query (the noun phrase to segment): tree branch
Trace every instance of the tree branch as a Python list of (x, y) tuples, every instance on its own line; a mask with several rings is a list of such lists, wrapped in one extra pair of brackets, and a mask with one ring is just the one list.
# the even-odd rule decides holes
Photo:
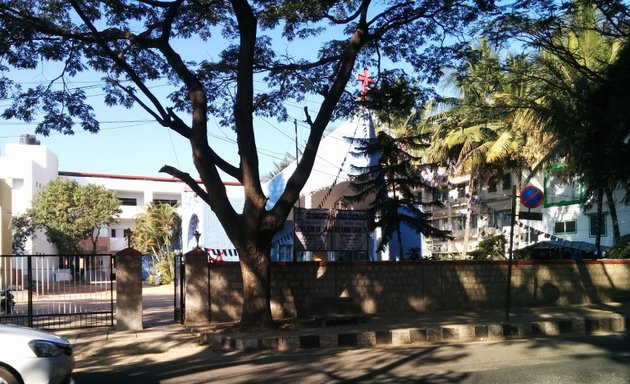
[[(121, 57), (112, 50), (96, 28), (85, 14), (76, 0), (69, 0), (73, 8), (90, 31), (96, 42), (103, 49), (113, 62), (120, 66), (133, 82), (151, 102), (163, 118), (167, 116), (166, 112), (159, 101), (129, 64)], [(132, 34), (126, 32), (128, 40), (132, 41)]]
[(339, 67), (334, 81), (322, 104), (314, 121), (310, 123), (311, 129), (304, 151), (295, 170), (287, 182), (284, 191), (271, 212), (274, 216), (282, 218), (286, 217), (292, 208), (293, 204), (299, 197), (299, 193), (306, 183), (311, 173), (322, 136), (337, 104), (342, 95), (351, 76), (358, 53), (365, 44), (368, 38), (367, 11), (371, 0), (363, 0), (360, 7), (360, 19), (354, 32), (339, 62)]
[(181, 180), (185, 183), (200, 197), (210, 206), (212, 207), (212, 203), (208, 194), (189, 174), (169, 165), (165, 165), (158, 171), (161, 172), (166, 173), (176, 178)]

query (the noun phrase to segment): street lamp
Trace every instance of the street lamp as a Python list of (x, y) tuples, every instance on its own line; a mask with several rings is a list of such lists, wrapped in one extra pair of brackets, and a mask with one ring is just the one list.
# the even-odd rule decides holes
[(200, 232), (197, 229), (194, 233), (194, 236), (196, 240), (196, 247), (197, 249), (201, 248), (199, 246), (199, 240), (201, 236)]
[(133, 232), (132, 231), (130, 228), (125, 228), (123, 232), (124, 237), (127, 239), (128, 247), (129, 248), (131, 248), (131, 240)]

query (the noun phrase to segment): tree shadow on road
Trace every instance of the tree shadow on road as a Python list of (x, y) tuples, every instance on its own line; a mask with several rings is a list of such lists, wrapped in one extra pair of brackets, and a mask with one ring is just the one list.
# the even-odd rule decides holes
[(123, 383), (179, 383), (203, 383), (210, 382), (233, 383), (283, 383), (312, 382), (341, 383), (345, 382), (360, 383), (459, 383), (467, 378), (468, 374), (444, 370), (440, 371), (430, 368), (438, 364), (446, 364), (463, 359), (468, 355), (459, 345), (441, 345), (437, 346), (352, 350), (334, 349), (286, 353), (270, 352), (247, 352), (228, 354), (217, 354), (208, 349), (171, 361), (154, 362), (140, 361), (129, 365), (115, 366), (86, 367), (75, 375), (76, 384)]

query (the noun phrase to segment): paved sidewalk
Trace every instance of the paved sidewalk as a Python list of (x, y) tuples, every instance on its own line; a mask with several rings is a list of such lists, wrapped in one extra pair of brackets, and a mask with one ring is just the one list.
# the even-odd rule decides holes
[(143, 287), (143, 330), (137, 331), (117, 331), (115, 327), (80, 328), (54, 331), (54, 333), (67, 339), (73, 344), (78, 369), (85, 368), (86, 365), (123, 365), (137, 361), (158, 361), (170, 357), (184, 356), (205, 348), (199, 341), (199, 337), (193, 334), (174, 320), (173, 299), (173, 287), (169, 285), (155, 287), (147, 286)]
[(218, 351), (268, 350), (285, 351), (318, 348), (364, 348), (393, 345), (463, 342), (618, 332), (630, 332), (630, 302), (593, 305), (560, 307), (520, 308), (512, 309), (509, 322), (505, 322), (505, 312), (500, 310), (445, 311), (418, 315), (378, 315), (358, 324), (340, 323), (325, 327), (306, 322), (285, 322), (278, 330), (255, 333), (234, 333), (232, 323), (222, 323), (193, 328), (185, 327), (173, 322), (172, 287), (150, 287), (144, 291), (144, 329), (140, 331), (117, 331), (111, 328), (101, 328), (66, 330), (55, 332), (71, 341), (75, 348), (79, 368), (89, 366), (119, 364), (141, 361), (148, 362), (180, 357), (211, 349)]

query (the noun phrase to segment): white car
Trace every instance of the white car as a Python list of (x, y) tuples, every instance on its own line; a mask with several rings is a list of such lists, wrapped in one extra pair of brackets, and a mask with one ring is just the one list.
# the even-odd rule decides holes
[(0, 325), (0, 384), (70, 384), (74, 382), (71, 376), (74, 365), (74, 358), (71, 344), (66, 340), (53, 334), (29, 328), (12, 325)]

